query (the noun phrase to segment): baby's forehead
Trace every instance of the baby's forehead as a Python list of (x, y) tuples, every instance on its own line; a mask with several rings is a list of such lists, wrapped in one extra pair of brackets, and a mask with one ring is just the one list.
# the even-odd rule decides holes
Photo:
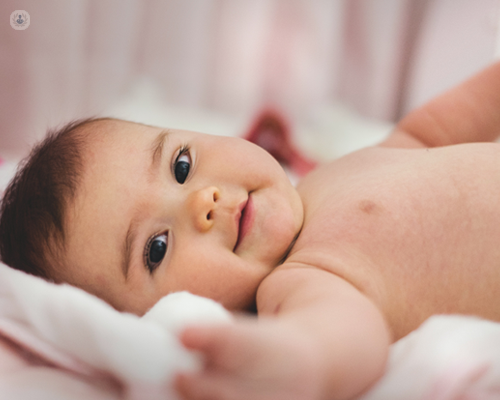
[(142, 140), (149, 140), (154, 146), (156, 137), (163, 132), (168, 138), (172, 133), (179, 137), (189, 136), (204, 137), (213, 137), (214, 135), (201, 132), (160, 126), (151, 125), (144, 123), (110, 118), (93, 122), (87, 128), (93, 141), (109, 141), (110, 145), (113, 143)]
[(127, 146), (139, 149), (151, 142), (164, 128), (139, 123), (116, 119), (106, 119), (92, 122), (85, 126), (82, 131), (84, 139), (84, 144), (81, 149), (84, 160), (84, 163), (100, 162), (99, 159), (106, 155), (106, 151), (112, 151)]
[(124, 133), (141, 134), (149, 130), (160, 130), (161, 128), (141, 123), (117, 119), (110, 118), (90, 122), (86, 128), (87, 132), (92, 136), (105, 137), (114, 135), (118, 138), (127, 139), (128, 135)]

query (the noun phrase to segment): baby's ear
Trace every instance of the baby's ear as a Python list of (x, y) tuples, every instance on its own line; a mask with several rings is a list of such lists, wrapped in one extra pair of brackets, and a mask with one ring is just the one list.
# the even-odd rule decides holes
[(148, 320), (153, 321), (160, 325), (165, 329), (178, 335), (186, 326), (195, 324), (206, 323), (232, 322), (232, 315), (220, 304), (210, 299), (194, 295), (186, 291), (171, 293), (159, 300), (142, 318)]
[(249, 131), (242, 137), (245, 139), (263, 148), (271, 154), (281, 165), (290, 169), (298, 176), (303, 176), (315, 168), (317, 163), (309, 159), (296, 148), (292, 140), (290, 125), (284, 116), (275, 110), (267, 109), (260, 113), (253, 122)]

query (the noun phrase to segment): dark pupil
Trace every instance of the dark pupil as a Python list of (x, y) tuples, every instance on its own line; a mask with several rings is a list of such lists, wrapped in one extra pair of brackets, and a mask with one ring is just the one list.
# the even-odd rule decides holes
[(190, 167), (190, 165), (188, 162), (180, 161), (176, 164), (175, 169), (175, 175), (176, 179), (180, 184), (184, 183), (188, 175)]
[(151, 245), (149, 256), (150, 260), (152, 263), (156, 263), (160, 262), (163, 258), (166, 252), (167, 247), (165, 242), (158, 240), (154, 240), (152, 244)]

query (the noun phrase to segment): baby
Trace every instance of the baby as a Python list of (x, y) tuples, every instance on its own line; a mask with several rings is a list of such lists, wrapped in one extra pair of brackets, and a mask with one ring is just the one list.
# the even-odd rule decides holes
[(350, 399), (366, 391), (383, 373), (390, 344), (418, 327), (429, 316), (440, 313), (464, 313), (500, 321), (500, 145), (495, 143), (458, 143), (492, 141), (500, 132), (500, 62), (407, 116), (383, 144), (349, 154), (310, 173), (294, 188), (277, 162), (262, 149), (244, 140), (162, 128), (111, 119), (94, 119), (68, 125), (36, 147), (5, 193), (0, 224), (0, 248), (3, 260), (11, 266), (57, 282), (67, 282), (99, 296), (119, 310), (142, 315), (164, 295), (181, 289), (217, 300), (232, 311), (257, 309), (259, 318), (240, 317), (235, 324), (187, 328), (180, 336), (185, 346), (205, 354), (207, 367), (200, 373), (180, 375), (175, 383), (185, 399)]

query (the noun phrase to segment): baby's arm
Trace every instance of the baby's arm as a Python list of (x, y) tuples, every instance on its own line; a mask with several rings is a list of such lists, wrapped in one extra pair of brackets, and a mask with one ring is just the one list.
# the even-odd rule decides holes
[(499, 61), (466, 81), (411, 112), (399, 122), (394, 132), (382, 145), (390, 147), (431, 147), (470, 142), (480, 142), (496, 140), (500, 133), (500, 63)]
[(305, 399), (347, 399), (367, 389), (383, 372), (390, 340), (388, 330), (383, 317), (375, 305), (355, 288), (344, 280), (330, 273), (318, 269), (297, 267), (284, 269), (271, 274), (260, 287), (258, 295), (259, 321), (242, 321), (234, 326), (222, 326), (210, 328), (194, 328), (185, 332), (182, 339), (188, 347), (201, 351), (207, 358), (207, 367), (200, 375), (186, 376), (179, 380), (179, 387), (188, 399), (216, 398), (221, 399)]

